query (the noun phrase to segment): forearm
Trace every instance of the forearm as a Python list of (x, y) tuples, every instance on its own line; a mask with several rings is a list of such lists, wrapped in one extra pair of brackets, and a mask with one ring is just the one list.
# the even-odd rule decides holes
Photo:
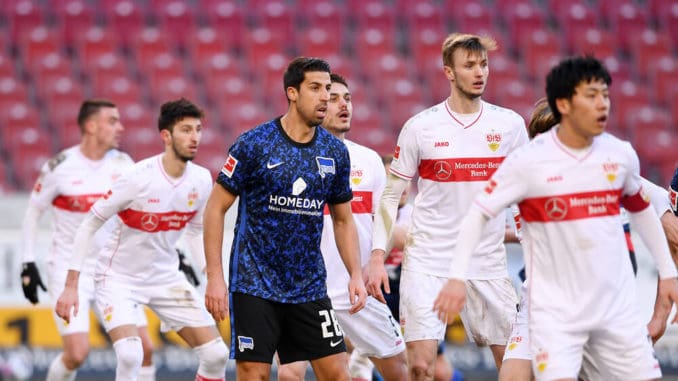
[(348, 272), (352, 276), (361, 274), (361, 268), (359, 246), (357, 231), (353, 217), (340, 221), (335, 221), (333, 226), (334, 228), (335, 241), (342, 260)]
[(68, 270), (68, 271), (65, 283), (65, 287), (68, 288), (73, 288), (77, 290), (78, 288), (79, 279), (80, 271), (74, 270)]
[(650, 200), (650, 203), (658, 216), (660, 217), (666, 212), (671, 210), (668, 193), (666, 189), (658, 186), (646, 179), (641, 177), (642, 185), (644, 191), (648, 196)]
[(374, 218), (373, 235), (372, 250), (381, 250), (386, 251), (389, 241), (394, 229), (397, 217), (398, 205), (401, 196), (409, 182), (391, 174), (388, 179), (377, 210)]
[(225, 212), (217, 207), (211, 207), (209, 201), (204, 213), (203, 226), (203, 239), (205, 270), (208, 280), (215, 279), (224, 279), (222, 256), (224, 221)]
[(74, 237), (73, 250), (72, 256), (69, 263), (69, 270), (74, 270), (78, 272), (80, 271), (85, 260), (90, 253), (93, 237), (97, 230), (106, 222), (95, 216), (93, 213), (89, 212), (83, 221), (79, 226)]
[(485, 226), (488, 220), (477, 208), (472, 207), (469, 211), (462, 224), (458, 237), (457, 244), (454, 250), (452, 262), (449, 271), (449, 278), (463, 280), (465, 280), (470, 259), (472, 255), (479, 243)]
[(202, 234), (201, 235), (202, 230), (200, 226), (193, 224), (189, 224), (184, 236), (187, 245), (192, 257), (193, 266), (200, 272), (204, 272), (206, 265), (206, 261), (204, 253), (204, 246)]
[(634, 228), (638, 233), (649, 250), (655, 261), (656, 266), (659, 271), (659, 278), (664, 279), (678, 276), (675, 264), (673, 263), (665, 237), (661, 225), (652, 208), (645, 208), (644, 210), (634, 213), (630, 213), (630, 218)]
[(34, 203), (29, 202), (22, 224), (22, 234), (23, 250), (21, 256), (21, 263), (31, 262), (35, 262), (35, 243), (37, 235), (37, 229), (38, 223), (43, 211), (33, 204)]

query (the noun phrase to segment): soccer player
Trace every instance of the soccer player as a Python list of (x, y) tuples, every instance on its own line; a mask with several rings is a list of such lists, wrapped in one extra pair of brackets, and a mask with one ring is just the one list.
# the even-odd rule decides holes
[[(117, 149), (124, 128), (120, 119), (120, 114), (115, 104), (104, 99), (88, 99), (81, 104), (77, 120), (82, 137), (78, 145), (65, 149), (43, 165), (40, 175), (33, 188), (22, 226), (22, 235), (24, 246), (22, 254), (23, 269), (21, 275), (24, 295), (33, 305), (38, 303), (38, 286), (46, 291), (35, 262), (36, 255), (34, 244), (36, 240), (38, 220), (50, 209), (54, 217), (54, 232), (48, 260), (48, 282), (50, 296), (54, 302), (62, 291), (73, 249), (73, 242), (76, 230), (87, 214), (92, 204), (108, 190), (112, 182), (132, 167), (133, 161), (127, 154)], [(74, 380), (78, 369), (86, 359), (89, 352), (89, 315), (84, 307), (81, 313), (68, 324), (54, 314), (55, 321), (63, 342), (63, 352), (53, 360), (47, 372), (46, 381), (61, 381)], [(152, 361), (152, 344), (146, 328), (147, 322), (143, 311), (139, 311), (135, 324), (139, 326), (137, 333), (142, 340), (144, 357), (139, 377), (140, 381), (151, 381), (155, 379), (155, 371)], [(83, 266), (79, 296), (83, 307), (92, 305), (94, 301), (93, 259)]]
[[(506, 381), (529, 381), (533, 379), (528, 324), (527, 283), (523, 283), (519, 310), (512, 328), (511, 336), (508, 342), (507, 347), (499, 374), (499, 380)], [(678, 219), (670, 212), (668, 194), (665, 190), (642, 178), (644, 188), (650, 196), (650, 203), (661, 218), (662, 226), (666, 229), (678, 227)], [(537, 102), (528, 125), (528, 134), (531, 139), (551, 129), (557, 123), (549, 107), (545, 97)], [(594, 356), (586, 347), (583, 356), (582, 367), (578, 376), (579, 380), (593, 380), (600, 379), (601, 375)], [(656, 341), (661, 337), (665, 328), (669, 311), (664, 312), (656, 310), (648, 326), (649, 335)], [(635, 274), (637, 269), (633, 244), (630, 237), (628, 214), (622, 208), (621, 213), (625, 236), (633, 269)], [(674, 238), (667, 234), (667, 238), (670, 242)]]
[[(445, 74), (450, 83), (450, 97), (443, 102), (419, 113), (407, 121), (400, 133), (388, 180), (375, 221), (374, 241), (367, 288), (370, 294), (380, 295), (382, 283), (388, 293), (388, 278), (383, 266), (386, 244), (396, 218), (398, 200), (411, 179), (418, 174), (418, 194), (414, 202), (414, 209), (408, 243), (405, 247), (400, 286), (400, 318), (408, 348), (410, 375), (414, 380), (429, 379), (433, 376), (438, 342), (443, 339), (446, 325), (432, 310), (434, 297), (447, 280), (450, 257), (459, 239), (459, 227), (476, 194), (482, 191), (484, 184), (508, 154), (527, 142), (524, 119), (513, 111), (490, 104), (481, 99), (488, 77), (488, 51), (497, 48), (494, 39), (465, 34), (452, 34), (444, 40), (442, 54)], [(505, 224), (504, 216), (496, 216), (482, 232), (483, 241), (473, 257), (471, 270), (467, 283), (471, 301), (462, 312), (461, 317), (468, 335), (480, 346), (489, 345), (499, 369), (516, 310), (517, 297), (507, 271), (504, 242)]]
[[(319, 126), (327, 116), (331, 85), (329, 63), (317, 58), (298, 57), (290, 62), (284, 74), (284, 87), (289, 106), (284, 115), (256, 127), (240, 136), (229, 150), (229, 155), (209, 198), (205, 215), (205, 244), (207, 283), (205, 301), (208, 309), (217, 321), (224, 320), (230, 303), (232, 348), (238, 379), (268, 379), (275, 350), (282, 364), (309, 359), (318, 380), (348, 380), (347, 359), (343, 334), (327, 294), (326, 271), (320, 248), (324, 206), (329, 208), (339, 253), (349, 274), (348, 295), (351, 313), (358, 313), (365, 305), (366, 293), (361, 271), (357, 232), (351, 211), (350, 164), (348, 151), (344, 143)], [(231, 253), (228, 290), (223, 274), (221, 257), (224, 215), (239, 195), (238, 214)]]
[[(325, 208), (324, 221), (321, 243), (321, 249), (327, 271), (327, 290), (342, 330), (350, 340), (353, 346), (360, 354), (370, 358), (385, 381), (407, 379), (407, 358), (405, 354), (405, 346), (399, 325), (392, 315), (387, 305), (372, 297), (367, 297), (365, 308), (353, 316), (349, 312), (351, 305), (346, 285), (349, 280), (349, 274), (343, 270), (341, 258), (338, 254), (329, 210)], [(353, 107), (348, 84), (342, 76), (332, 73), (330, 95), (326, 116), (322, 124), (325, 129), (345, 143), (348, 150), (351, 166), (350, 178), (353, 195), (351, 206), (358, 233), (358, 239), (360, 246), (361, 266), (366, 265), (370, 257), (372, 237), (373, 216), (385, 184), (385, 170), (381, 159), (375, 151), (346, 139), (345, 134), (350, 131)], [(282, 365), (278, 370), (279, 378), (293, 368), (292, 374), (303, 375), (307, 362), (296, 362)], [(351, 373), (352, 380), (364, 380), (366, 375)], [(371, 380), (371, 369), (369, 375)]]
[(595, 355), (605, 379), (632, 379), (645, 380), (661, 378), (661, 373), (635, 302), (635, 281), (626, 257), (627, 249), (619, 215), (620, 203), (625, 207), (634, 226), (650, 250), (659, 270), (658, 302), (669, 309), (678, 299), (677, 273), (664, 238), (659, 220), (645, 198), (639, 174), (639, 159), (631, 146), (604, 132), (609, 112), (609, 73), (599, 61), (591, 57), (574, 57), (562, 61), (549, 72), (546, 81), (547, 99), (558, 126), (539, 136), (507, 158), (477, 197), (462, 226), (462, 240), (455, 250), (455, 257), (449, 269), (449, 280), (436, 299), (434, 309), (442, 317), (457, 312), (463, 307), (466, 292), (463, 280), (467, 273), (468, 261), (480, 238), (479, 233), (489, 218), (501, 212), (509, 204), (518, 202), (522, 220), (522, 239), (528, 278), (529, 326), (533, 370), (537, 380), (577, 380), (585, 344)]
[(108, 220), (112, 220), (111, 232), (99, 254), (95, 276), (96, 286), (96, 306), (103, 319), (104, 327), (112, 340), (117, 359), (116, 381), (136, 380), (141, 363), (142, 349), (133, 318), (141, 306), (146, 305), (158, 315), (166, 328), (174, 330), (191, 346), (199, 359), (196, 380), (224, 380), (228, 351), (212, 319), (205, 309), (196, 290), (179, 270), (179, 260), (175, 251), (175, 244), (183, 232), (193, 255), (200, 260), (202, 251), (201, 226), (202, 216), (212, 181), (208, 170), (192, 163), (200, 142), (203, 113), (197, 106), (185, 99), (163, 103), (157, 124), (165, 147), (164, 152), (138, 162), (131, 170), (116, 180), (104, 197), (95, 203), (77, 231), (65, 287), (56, 305), (56, 314), (68, 323), (79, 315), (78, 285), (80, 272), (93, 235)]

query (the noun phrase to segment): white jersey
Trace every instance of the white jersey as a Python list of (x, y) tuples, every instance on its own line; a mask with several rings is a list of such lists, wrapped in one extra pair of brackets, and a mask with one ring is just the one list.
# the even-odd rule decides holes
[[(101, 160), (94, 161), (85, 157), (80, 150), (79, 146), (74, 146), (62, 151), (42, 166), (40, 175), (33, 188), (29, 202), (38, 209), (44, 211), (51, 207), (53, 214), (53, 224), (54, 228), (48, 263), (55, 268), (66, 270), (73, 252), (73, 241), (77, 229), (91, 207), (110, 187), (113, 182), (132, 167), (133, 161), (127, 154), (115, 149), (109, 150)], [(82, 272), (92, 274), (94, 267), (94, 255), (91, 255), (89, 260), (83, 265)], [(34, 261), (34, 253), (24, 253), (24, 261)], [(96, 251), (97, 245), (93, 245), (92, 252)]]
[[(386, 172), (380, 156), (373, 150), (345, 139), (351, 162), (350, 182), (353, 193), (351, 204), (354, 220), (357, 228), (360, 248), (361, 267), (368, 263), (371, 253), (373, 216), (377, 207), (386, 182)], [(321, 241), (321, 249), (327, 271), (327, 292), (335, 309), (351, 309), (348, 291), (349, 275), (338, 252), (335, 241), (332, 220), (326, 207), (324, 217), (324, 224)]]
[(92, 212), (98, 217), (104, 220), (112, 218), (114, 222), (111, 234), (99, 254), (95, 277), (95, 281), (103, 281), (109, 278), (138, 286), (159, 284), (175, 280), (179, 264), (175, 250), (175, 245), (187, 224), (192, 224), (194, 228), (200, 228), (205, 204), (211, 190), (212, 180), (208, 170), (189, 161), (181, 178), (172, 178), (165, 171), (161, 163), (162, 154), (141, 160), (130, 172), (116, 181), (109, 192), (91, 207)]
[[(511, 110), (482, 102), (477, 118), (465, 125), (453, 115), (445, 101), (416, 115), (405, 124), (399, 136), (390, 172), (408, 181), (418, 174), (418, 194), (414, 201), (414, 211), (403, 263), (403, 269), (447, 278), (452, 253), (456, 244), (461, 223), (477, 194), (481, 193), (487, 181), (508, 154), (528, 141), (524, 121), (521, 116)], [(505, 248), (503, 244), (505, 225), (503, 217), (493, 218), (487, 225), (483, 237), (470, 262), (468, 279), (495, 279), (507, 276)]]
[(522, 220), (522, 240), (529, 285), (530, 325), (535, 318), (543, 322), (545, 312), (550, 318), (558, 316), (558, 324), (570, 324), (565, 329), (590, 329), (621, 309), (633, 309), (635, 287), (632, 269), (628, 262), (628, 252), (620, 215), (620, 203), (631, 212), (640, 211), (649, 205), (641, 195), (641, 183), (638, 158), (631, 145), (605, 133), (593, 139), (592, 146), (582, 151), (571, 150), (558, 141), (555, 128), (539, 136), (526, 146), (507, 158), (475, 202), (486, 215), (493, 216), (503, 213), (505, 205), (518, 201)]

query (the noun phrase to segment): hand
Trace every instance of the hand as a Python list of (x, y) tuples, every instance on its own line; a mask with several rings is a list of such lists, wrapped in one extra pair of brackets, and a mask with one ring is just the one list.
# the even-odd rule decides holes
[(210, 280), (208, 277), (205, 294), (205, 306), (208, 311), (217, 322), (224, 320), (228, 315), (229, 306), (228, 291), (225, 282), (223, 278)]
[[(655, 312), (659, 309), (662, 311), (670, 311), (674, 303), (678, 303), (678, 278), (674, 278), (660, 279), (659, 282), (657, 294), (657, 299), (655, 303)], [(678, 312), (674, 317), (672, 321), (673, 325), (678, 322)], [(668, 312), (663, 312), (664, 316), (668, 316)]]
[(650, 321), (647, 326), (648, 332), (654, 345), (663, 335), (666, 329), (667, 325), (668, 315), (668, 311), (665, 316), (654, 315)]
[(358, 273), (351, 277), (348, 287), (349, 287), (349, 296), (352, 306), (349, 310), (349, 313), (352, 314), (356, 313), (364, 307), (366, 303), (367, 293), (364, 282), (359, 271)]
[(22, 285), (24, 296), (33, 304), (37, 304), (39, 300), (38, 299), (38, 294), (37, 290), (38, 286), (44, 291), (48, 291), (47, 290), (41, 279), (39, 272), (34, 262), (28, 262), (23, 264), (21, 275)]
[(367, 293), (383, 303), (387, 303), (382, 293), (381, 288), (383, 284), (385, 292), (390, 294), (390, 287), (388, 275), (384, 266), (384, 259), (385, 251), (377, 249), (373, 251), (371, 256), (367, 265), (367, 279), (365, 283)]
[(79, 309), (79, 300), (77, 287), (72, 287), (66, 286), (61, 294), (58, 299), (55, 307), (55, 311), (57, 315), (68, 323), (70, 323), (71, 311), (73, 312), (73, 316), (77, 316)]
[(466, 295), (466, 286), (464, 281), (457, 279), (449, 279), (443, 287), (434, 302), (433, 309), (437, 314), (440, 320), (446, 323), (451, 323), (454, 318), (460, 313), (465, 303)]
[(198, 278), (195, 272), (190, 263), (186, 258), (184, 254), (180, 249), (176, 248), (177, 253), (179, 258), (179, 270), (183, 272), (190, 283), (197, 287), (200, 283)]

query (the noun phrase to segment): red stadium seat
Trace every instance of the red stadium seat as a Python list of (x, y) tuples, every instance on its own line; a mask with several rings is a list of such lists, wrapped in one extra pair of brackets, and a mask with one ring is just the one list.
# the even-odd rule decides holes
[(167, 52), (149, 58), (148, 60), (140, 61), (140, 57), (137, 57), (137, 68), (153, 87), (160, 82), (168, 78), (183, 76), (183, 72), (182, 63), (179, 58), (171, 53)]
[(640, 33), (629, 38), (631, 56), (635, 64), (636, 72), (641, 78), (645, 78), (650, 74), (650, 68), (657, 65), (657, 61), (662, 58), (668, 56), (670, 57), (672, 53), (672, 45), (668, 36), (653, 29), (645, 29)]
[(365, 66), (366, 66), (375, 61), (384, 55), (396, 52), (394, 35), (381, 29), (369, 27), (364, 29), (357, 30), (355, 36), (355, 41), (353, 45), (355, 50), (356, 55)]
[(541, 9), (534, 5), (528, 0), (523, 0), (521, 1), (515, 1), (515, 4), (505, 13), (500, 13), (504, 15), (504, 19), (510, 32), (510, 40), (513, 46), (520, 44), (522, 36), (530, 35), (537, 30), (542, 30), (546, 28), (545, 17)]
[(73, 78), (73, 76), (66, 76), (56, 75), (54, 76), (43, 76), (43, 81), (39, 87), (39, 94), (45, 102), (50, 103), (61, 100), (82, 100), (84, 97), (84, 92), (81, 83)]
[(26, 34), (21, 43), (19, 44), (20, 52), (25, 62), (34, 62), (49, 54), (55, 53), (59, 53), (61, 49), (62, 43), (58, 38), (58, 35), (52, 30), (43, 26), (39, 26), (31, 29), (26, 30)]
[(100, 74), (93, 90), (97, 97), (109, 99), (115, 103), (122, 102), (128, 103), (141, 101), (143, 95), (142, 90), (137, 81), (135, 81), (127, 75), (120, 75), (114, 74), (110, 75), (104, 74)]
[[(208, 96), (211, 102), (217, 104), (221, 102), (228, 103), (234, 100), (241, 101), (249, 103), (253, 103), (255, 99), (252, 89), (251, 82), (247, 81), (242, 75), (236, 74), (225, 73), (216, 75), (206, 82), (205, 83)], [(282, 85), (280, 87), (282, 90)]]
[(286, 50), (284, 47), (285, 43), (283, 41), (284, 36), (276, 33), (269, 28), (264, 27), (260, 27), (252, 30), (248, 33), (245, 48), (245, 58), (249, 64), (253, 66), (252, 68), (254, 72), (261, 67), (264, 59), (272, 54), (277, 53), (284, 54)]
[(619, 122), (618, 128), (629, 133), (633, 127), (629, 125), (627, 115), (630, 111), (628, 110), (638, 110), (650, 104), (650, 101), (647, 90), (644, 86), (640, 86), (631, 80), (623, 80), (625, 81), (614, 82), (610, 89), (610, 97), (612, 110), (617, 110)]
[(148, 27), (143, 29), (133, 44), (129, 45), (132, 48), (132, 52), (137, 62), (140, 67), (140, 71), (145, 71), (149, 66), (153, 66), (152, 61), (156, 59), (156, 57), (167, 54), (171, 54), (172, 51), (170, 42), (166, 35), (159, 28), (153, 27)]
[[(230, 101), (226, 100), (218, 105), (221, 119), (227, 128), (228, 133), (232, 136), (236, 137), (248, 130), (272, 118), (275, 114), (275, 110), (265, 109), (261, 107), (258, 103), (246, 102), (239, 102), (238, 100)], [(282, 115), (283, 111), (278, 114)]]
[(298, 35), (300, 40), (297, 42), (297, 46), (299, 53), (306, 56), (325, 57), (332, 55), (337, 55), (341, 54), (341, 38), (336, 38), (337, 36), (328, 28), (313, 26)]
[(409, 5), (407, 10), (402, 14), (407, 22), (411, 31), (421, 30), (423, 28), (433, 28), (441, 31), (445, 29), (441, 10), (438, 4), (428, 0), (420, 0), (418, 1), (408, 1)]
[[(653, 90), (653, 101), (659, 105), (666, 106), (670, 106), (670, 100), (678, 96), (678, 91), (676, 88), (676, 83), (678, 83), (678, 60), (672, 56), (666, 56), (659, 59), (650, 71), (649, 76), (651, 87)], [(677, 120), (673, 122), (678, 122)]]
[(110, 54), (119, 55), (119, 40), (117, 39), (115, 31), (108, 28), (103, 28), (99, 26), (94, 26), (82, 32), (84, 33), (80, 36), (75, 38), (74, 42), (77, 54), (86, 67), (95, 62), (102, 56)]
[(166, 1), (165, 4), (155, 8), (159, 23), (160, 28), (163, 34), (167, 35), (168, 39), (181, 46), (186, 46), (194, 42), (189, 38), (194, 35), (196, 27), (196, 17), (191, 7), (186, 1), (174, 0), (172, 1)]
[(91, 7), (87, 1), (81, 0), (69, 0), (65, 1), (53, 1), (57, 4), (53, 5), (59, 18), (59, 26), (62, 32), (62, 36), (63, 40), (67, 45), (72, 46), (79, 36), (94, 25), (94, 20), (95, 16)]
[[(11, 155), (11, 161), (13, 165), (13, 169), (21, 189), (30, 190), (34, 184), (40, 172), (41, 168), (48, 160), (54, 156), (55, 152), (46, 144), (42, 145), (38, 145), (22, 147)], [(47, 138), (42, 142), (47, 144)]]
[(565, 33), (567, 40), (567, 49), (571, 52), (574, 48), (574, 39), (588, 30), (593, 29), (598, 29), (598, 17), (592, 8), (587, 4), (583, 2), (568, 2), (558, 1), (562, 10), (554, 13), (561, 28)]
[(431, 106), (430, 104), (421, 101), (403, 100), (394, 97), (393, 102), (390, 102), (388, 109), (388, 114), (390, 117), (390, 132), (391, 130), (393, 135), (399, 133), (405, 122), (418, 113)]
[(128, 0), (109, 0), (104, 2), (104, 15), (111, 26), (114, 32), (123, 43), (128, 44), (133, 42), (139, 35), (145, 24), (143, 10), (140, 4), (134, 1)]
[(185, 46), (193, 63), (200, 65), (203, 62), (216, 55), (224, 54), (224, 52), (228, 51), (228, 42), (221, 32), (214, 28), (210, 27), (203, 27), (194, 31), (194, 35), (188, 38), (191, 42)]
[(10, 58), (10, 56), (3, 51), (0, 51), (0, 78), (5, 77), (12, 77), (16, 76), (16, 72), (14, 64), (15, 64), (15, 60)]
[(633, 145), (637, 152), (641, 163), (645, 166), (648, 165), (661, 165), (668, 162), (675, 161), (675, 148), (678, 144), (678, 137), (675, 132), (667, 128), (657, 126), (647, 128), (642, 131), (642, 135), (636, 135)]
[[(329, 33), (337, 45), (341, 46), (344, 42), (345, 30), (347, 22), (345, 7), (335, 1), (329, 0), (300, 0), (297, 7), (299, 11), (304, 18), (309, 28), (321, 28)], [(305, 47), (299, 46), (300, 50)]]
[(28, 101), (28, 93), (26, 87), (24, 83), (19, 81), (11, 76), (4, 76), (0, 78), (0, 104), (10, 103), (14, 102), (18, 102), (23, 103)]
[(441, 55), (441, 49), (442, 43), (446, 36), (443, 31), (434, 27), (432, 28), (425, 27), (412, 31), (409, 44), (412, 58), (416, 62), (420, 62), (431, 59), (433, 57), (438, 57), (440, 62), (442, 62)]
[(464, 1), (460, 5), (458, 0), (446, 0), (443, 5), (443, 10), (447, 12), (446, 18), (454, 20), (455, 24), (462, 30), (468, 33), (476, 33), (480, 31), (490, 30), (494, 29), (496, 22), (496, 13), (495, 8), (480, 0)]
[(198, 91), (196, 82), (184, 76), (162, 75), (156, 75), (155, 80), (151, 82), (150, 93), (151, 91), (151, 98), (157, 106), (170, 100), (178, 99), (183, 97), (195, 102), (198, 100)]
[(601, 59), (608, 57), (614, 56), (617, 45), (616, 38), (608, 31), (596, 28), (591, 28), (579, 33), (571, 33), (568, 38), (571, 42), (572, 53), (580, 55), (585, 54), (592, 54)]
[(242, 9), (238, 0), (201, 0), (199, 3), (200, 5), (197, 10), (202, 13), (209, 25), (220, 31), (223, 36), (228, 39), (229, 49), (233, 50), (242, 48), (242, 40), (241, 36), (245, 35), (246, 27)]
[[(524, 60), (526, 72), (535, 74), (537, 78), (541, 78), (538, 73), (543, 72), (539, 66), (543, 64), (543, 57), (561, 56), (561, 38), (547, 28), (529, 31), (520, 39), (518, 47)], [(494, 68), (490, 67), (491, 71)]]
[(26, 67), (31, 74), (35, 83), (43, 83), (46, 77), (63, 76), (72, 76), (73, 63), (66, 56), (58, 52), (54, 52), (44, 56), (31, 63), (33, 65)]
[(381, 1), (375, 0), (366, 0), (358, 3), (355, 8), (349, 8), (353, 10), (351, 16), (355, 18), (358, 29), (364, 29), (368, 28), (381, 30), (383, 32), (392, 36), (395, 31), (395, 21), (396, 21), (394, 9)]
[(646, 10), (640, 7), (630, 0), (620, 2), (614, 1), (608, 1), (610, 9), (608, 13), (611, 30), (617, 37), (620, 48), (626, 52), (630, 52), (630, 44), (631, 36), (637, 35), (649, 27), (649, 18)]
[(126, 127), (121, 144), (121, 148), (125, 151), (136, 161), (161, 153), (163, 149), (163, 144), (157, 126), (144, 126), (138, 127)]
[(106, 86), (106, 82), (112, 78), (121, 77), (126, 77), (131, 78), (127, 67), (127, 62), (124, 58), (117, 54), (109, 53), (100, 56), (93, 62), (85, 68), (84, 73), (90, 81), (95, 90), (94, 96), (97, 96), (96, 89)]
[(45, 18), (43, 14), (43, 11), (38, 2), (29, 0), (15, 1), (10, 1), (9, 9), (7, 10), (10, 32), (10, 37), (12, 41), (20, 41), (23, 36), (27, 36), (29, 31), (41, 26), (45, 25)]
[[(257, 10), (255, 18), (259, 21), (260, 25), (270, 30), (274, 34), (284, 36), (292, 36), (293, 26), (291, 11), (288, 5), (283, 0), (261, 0), (261, 5)], [(293, 42), (293, 39), (284, 38), (281, 42), (285, 45)]]

